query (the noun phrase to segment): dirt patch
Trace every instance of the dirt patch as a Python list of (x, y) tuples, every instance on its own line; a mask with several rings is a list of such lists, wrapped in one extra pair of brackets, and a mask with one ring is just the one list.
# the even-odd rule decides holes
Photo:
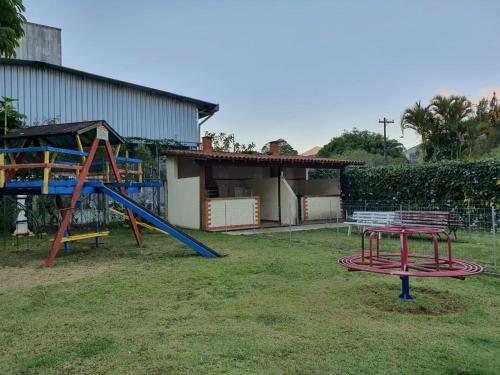
[(462, 312), (467, 310), (467, 304), (459, 297), (447, 291), (439, 291), (422, 287), (416, 287), (411, 289), (411, 294), (415, 299), (412, 301), (400, 301), (398, 297), (401, 291), (397, 288), (393, 287), (387, 287), (387, 285), (382, 285), (378, 286), (370, 286), (363, 292), (366, 297), (364, 300), (366, 305), (385, 312), (395, 312), (405, 314), (432, 315), (444, 315)]
[(92, 277), (114, 270), (118, 269), (124, 265), (116, 262), (104, 264), (86, 264), (70, 265), (66, 264), (62, 267), (46, 268), (41, 266), (39, 262), (31, 262), (22, 267), (4, 267), (0, 268), (0, 292), (18, 289), (25, 289), (62, 282), (74, 281), (85, 278)]

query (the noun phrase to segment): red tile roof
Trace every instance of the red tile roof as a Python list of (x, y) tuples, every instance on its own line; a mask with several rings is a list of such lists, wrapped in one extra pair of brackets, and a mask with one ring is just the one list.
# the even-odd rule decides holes
[(197, 159), (198, 160), (209, 160), (223, 162), (263, 164), (284, 165), (297, 166), (315, 168), (336, 168), (351, 165), (363, 165), (364, 161), (348, 160), (340, 160), (327, 158), (323, 158), (299, 156), (293, 156), (283, 155), (277, 156), (257, 154), (249, 154), (237, 153), (219, 152), (205, 153), (201, 151), (193, 150), (166, 150), (161, 154), (180, 156)]
[(320, 146), (316, 146), (308, 150), (301, 154), (299, 155), (304, 156), (316, 156), (321, 149), (321, 147)]

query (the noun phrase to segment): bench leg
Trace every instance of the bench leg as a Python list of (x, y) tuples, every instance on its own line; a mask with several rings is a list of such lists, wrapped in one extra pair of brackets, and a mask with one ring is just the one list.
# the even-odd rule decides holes
[(348, 236), (350, 236), (351, 235), (352, 227), (350, 224), (348, 227)]

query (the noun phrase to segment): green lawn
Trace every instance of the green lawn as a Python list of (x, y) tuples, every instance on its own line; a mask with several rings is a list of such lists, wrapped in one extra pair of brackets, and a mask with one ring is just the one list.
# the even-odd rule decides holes
[[(137, 248), (129, 231), (118, 228), (98, 250), (90, 246), (91, 241), (74, 246), (70, 254), (60, 256), (52, 269), (40, 268), (50, 241), (30, 240), (30, 250), (23, 249), (25, 243), (0, 251), (0, 374), (385, 374), (500, 374), (500, 278), (482, 276), (472, 277), (464, 281), (443, 279), (412, 279), (412, 292), (417, 298), (415, 302), (403, 303), (398, 301), (400, 283), (398, 278), (364, 273), (350, 273), (335, 263), (338, 258), (359, 249), (359, 236), (348, 238), (343, 231), (323, 230), (292, 233), (291, 242), (288, 233), (245, 237), (193, 232), (195, 236), (227, 256), (221, 259), (211, 260), (196, 256), (173, 240), (159, 234), (145, 234), (145, 247)], [(488, 236), (462, 234), (456, 246), (458, 255), (485, 261), (489, 260)], [(412, 244), (423, 251), (426, 241), (415, 239)], [(393, 248), (397, 241), (384, 240)]]

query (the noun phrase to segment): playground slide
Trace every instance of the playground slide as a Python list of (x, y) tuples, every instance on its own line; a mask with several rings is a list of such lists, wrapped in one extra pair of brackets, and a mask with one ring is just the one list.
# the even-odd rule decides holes
[(134, 200), (114, 189), (107, 186), (103, 185), (98, 188), (103, 193), (107, 195), (112, 199), (126, 208), (131, 210), (135, 214), (147, 221), (154, 226), (166, 232), (204, 257), (221, 257), (221, 255), (179, 229), (167, 221), (148, 209), (134, 201)]

